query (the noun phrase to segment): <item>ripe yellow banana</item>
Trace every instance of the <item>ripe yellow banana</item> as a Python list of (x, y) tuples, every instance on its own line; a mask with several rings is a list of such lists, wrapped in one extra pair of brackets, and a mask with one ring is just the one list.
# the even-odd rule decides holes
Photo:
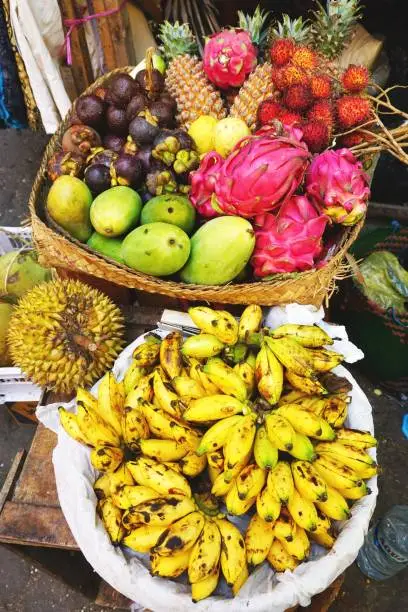
[(253, 506), (256, 500), (256, 497), (248, 497), (242, 500), (239, 496), (236, 484), (236, 480), (234, 480), (233, 486), (229, 490), (225, 498), (225, 503), (228, 513), (232, 515), (239, 516), (247, 513), (249, 509)]
[[(319, 454), (330, 454), (335, 456), (346, 465), (348, 465), (345, 460), (350, 460), (349, 459), (357, 461), (369, 466), (375, 466), (375, 461), (364, 449), (356, 448), (350, 445), (345, 445), (338, 441), (334, 442), (322, 442), (316, 445), (316, 452)], [(349, 466), (353, 468), (353, 465)]]
[(359, 499), (370, 493), (370, 489), (369, 489), (364, 481), (361, 482), (352, 487), (345, 488), (341, 488), (337, 489), (340, 494), (346, 499), (355, 500)]
[(114, 505), (111, 499), (107, 498), (98, 502), (98, 510), (107, 532), (113, 545), (119, 545), (125, 534), (125, 530), (122, 524), (122, 511)]
[(138, 449), (140, 439), (147, 439), (150, 433), (147, 422), (142, 412), (139, 408), (135, 408), (125, 407), (121, 422), (122, 431), (122, 435), (126, 445), (136, 453)]
[(199, 536), (191, 551), (188, 570), (188, 577), (191, 584), (202, 581), (212, 575), (218, 569), (221, 551), (221, 535), (217, 525), (214, 521), (207, 519)]
[(317, 378), (312, 375), (308, 376), (301, 376), (291, 370), (286, 370), (285, 375), (286, 379), (294, 389), (306, 394), (307, 395), (327, 395), (327, 391)]
[(125, 373), (123, 381), (125, 396), (133, 389), (137, 386), (142, 377), (148, 374), (148, 369), (141, 367), (133, 360), (128, 368)]
[(111, 427), (100, 417), (94, 412), (92, 412), (81, 404), (77, 404), (77, 423), (85, 439), (89, 441), (92, 446), (111, 446), (120, 447), (120, 438), (116, 431)]
[(268, 346), (272, 351), (284, 367), (289, 370), (300, 376), (304, 376), (309, 377), (313, 375), (313, 362), (310, 354), (310, 350), (304, 347), (291, 337), (286, 337), (279, 339), (269, 337), (265, 337), (264, 340)]
[(338, 441), (347, 446), (352, 446), (355, 448), (365, 449), (377, 446), (377, 440), (368, 432), (353, 429), (341, 428), (336, 432)]
[(233, 426), (224, 448), (224, 455), (226, 471), (232, 470), (251, 452), (256, 432), (255, 415), (252, 413), (244, 416), (238, 423)]
[(316, 456), (313, 445), (308, 437), (295, 431), (295, 435), (293, 441), (293, 445), (292, 449), (288, 452), (294, 457), (299, 460), (312, 461), (314, 460)]
[(131, 530), (122, 540), (122, 544), (136, 551), (136, 552), (145, 553), (149, 552), (155, 545), (158, 539), (166, 529), (165, 527), (146, 525), (141, 525)]
[(344, 360), (344, 356), (336, 352), (325, 349), (320, 349), (311, 351), (313, 367), (314, 371), (323, 373), (328, 372), (334, 368), (338, 365)]
[(222, 448), (217, 450), (208, 452), (207, 457), (209, 478), (212, 485), (213, 485), (217, 477), (223, 472), (224, 468), (224, 458)]
[(195, 506), (193, 500), (185, 496), (175, 495), (169, 495), (165, 496), (160, 496), (140, 503), (136, 506), (131, 507), (123, 514), (123, 523), (125, 527), (130, 528), (135, 525), (146, 524), (157, 526), (166, 527), (172, 524), (177, 520), (195, 511)]
[(327, 490), (328, 497), (326, 501), (322, 501), (316, 502), (317, 508), (327, 516), (335, 520), (345, 520), (350, 517), (350, 513), (347, 502), (343, 496), (335, 489), (329, 486), (328, 485)]
[(307, 398), (308, 400), (308, 396), (303, 392), (296, 389), (294, 389), (290, 391), (281, 396), (278, 405), (279, 406), (289, 403), (290, 404), (294, 404), (298, 403), (300, 404)]
[(227, 440), (232, 427), (238, 423), (243, 417), (239, 415), (235, 415), (220, 420), (210, 427), (204, 434), (197, 449), (197, 454), (202, 455), (219, 449), (225, 444)]
[(328, 345), (332, 345), (334, 341), (322, 328), (312, 325), (290, 324), (284, 324), (272, 331), (271, 334), (274, 338), (292, 337), (300, 344), (305, 347), (312, 348), (319, 348)]
[(182, 411), (178, 395), (174, 392), (169, 383), (163, 381), (159, 373), (155, 370), (153, 377), (153, 388), (154, 394), (157, 399), (160, 407), (171, 416), (181, 417)]
[(297, 462), (292, 462), (291, 467), (294, 481), (296, 488), (301, 495), (306, 499), (313, 502), (320, 501), (325, 501), (327, 498), (327, 484), (319, 474), (319, 473), (313, 466), (313, 464), (307, 461), (295, 461)]
[(312, 412), (303, 409), (297, 404), (286, 404), (278, 409), (278, 413), (284, 416), (292, 425), (297, 432), (307, 436), (322, 439), (335, 440), (335, 433), (325, 421)]
[(326, 531), (322, 530), (317, 533), (315, 532), (310, 533), (310, 537), (318, 544), (328, 549), (332, 548), (335, 542), (335, 539), (332, 534), (328, 531)]
[(218, 388), (227, 395), (232, 396), (241, 401), (245, 401), (247, 398), (247, 389), (245, 384), (239, 375), (229, 366), (220, 359), (216, 357), (208, 360), (205, 366), (203, 367), (203, 371)]
[(215, 335), (220, 341), (226, 344), (235, 344), (238, 339), (238, 323), (232, 315), (226, 311), (216, 311), (207, 307), (194, 307), (187, 310), (190, 316), (197, 327), (204, 332)]
[(186, 400), (186, 404), (192, 399), (197, 399), (206, 395), (205, 389), (202, 386), (202, 385), (195, 380), (187, 376), (181, 376), (175, 377), (172, 381), (172, 385), (176, 392), (182, 400)]
[(265, 426), (261, 425), (257, 430), (255, 438), (253, 451), (256, 464), (263, 469), (273, 469), (276, 465), (278, 461), (278, 451), (277, 447), (273, 445), (268, 436)]
[(246, 556), (245, 543), (237, 527), (225, 519), (216, 519), (216, 523), (220, 531), (222, 540), (222, 545), (220, 558), (221, 564), (221, 570), (228, 585), (231, 586), (236, 582), (246, 564)]
[(320, 415), (325, 420), (333, 427), (336, 428), (342, 427), (348, 415), (348, 403), (342, 398), (334, 396), (326, 400), (326, 403), (324, 408)]
[(281, 539), (281, 543), (288, 554), (294, 557), (300, 561), (302, 561), (308, 557), (310, 550), (310, 543), (307, 535), (305, 530), (298, 526), (296, 526), (293, 536), (292, 540)]
[(191, 358), (189, 360), (189, 376), (193, 379), (203, 387), (206, 395), (215, 395), (220, 393), (219, 388), (214, 385), (203, 371), (201, 363), (195, 359)]
[(191, 401), (188, 407), (185, 411), (183, 415), (184, 420), (198, 423), (218, 420), (238, 414), (242, 413), (246, 408), (245, 404), (236, 398), (228, 395), (216, 394), (218, 395), (208, 396)]
[(243, 500), (257, 496), (262, 489), (266, 481), (267, 474), (265, 469), (261, 468), (255, 463), (252, 463), (244, 467), (236, 479), (236, 485), (239, 498)]
[(247, 396), (251, 397), (254, 391), (255, 387), (255, 373), (254, 369), (251, 365), (244, 361), (244, 362), (236, 364), (233, 369), (236, 374), (242, 379), (246, 387), (247, 391)]
[(114, 472), (109, 472), (109, 483), (110, 495), (113, 496), (117, 491), (121, 487), (125, 485), (134, 485), (135, 483), (133, 478), (130, 472), (126, 467), (126, 463), (122, 463)]
[(265, 424), (268, 436), (271, 442), (281, 451), (292, 451), (295, 434), (295, 431), (289, 421), (275, 411), (265, 416)]
[(183, 340), (182, 336), (180, 332), (172, 332), (163, 339), (160, 346), (160, 364), (163, 369), (170, 379), (172, 379), (177, 376), (180, 376), (183, 365), (181, 352), (181, 348)]
[(240, 318), (238, 328), (238, 340), (241, 342), (245, 342), (248, 333), (254, 333), (259, 331), (262, 321), (263, 315), (262, 310), (260, 306), (255, 304), (251, 304), (245, 308)]
[(138, 407), (140, 400), (147, 401), (151, 401), (153, 397), (153, 374), (149, 374), (141, 378), (138, 383), (136, 387), (132, 389), (125, 399), (125, 407), (131, 407), (133, 408)]
[(68, 435), (80, 443), (92, 446), (92, 442), (88, 439), (86, 437), (80, 428), (77, 420), (77, 416), (69, 412), (63, 407), (61, 405), (58, 410), (61, 425)]
[(297, 525), (308, 531), (315, 531), (317, 526), (317, 512), (313, 503), (300, 495), (298, 491), (295, 488), (293, 494), (289, 500), (287, 507), (293, 519)]
[[(76, 396), (76, 403), (84, 405), (89, 411), (98, 413), (98, 401), (89, 391), (81, 387), (77, 389)], [(102, 413), (100, 416), (106, 420), (107, 420)]]
[(191, 586), (192, 601), (195, 603), (210, 596), (216, 588), (218, 583), (220, 570), (220, 566), (218, 565), (209, 576), (198, 582), (193, 583)]
[(334, 455), (320, 455), (314, 463), (314, 468), (325, 481), (330, 486), (337, 489), (352, 488), (361, 484), (361, 477), (356, 474), (353, 470), (336, 459)]
[(183, 517), (177, 520), (168, 527), (159, 538), (154, 548), (153, 552), (163, 556), (170, 556), (184, 551), (191, 548), (195, 543), (200, 535), (205, 523), (205, 519), (202, 513), (198, 511), (194, 511)]
[(121, 419), (123, 412), (125, 399), (124, 388), (123, 384), (116, 381), (113, 373), (109, 370), (101, 380), (98, 389), (97, 412), (121, 437)]
[(267, 401), (273, 405), (279, 401), (283, 387), (283, 367), (274, 354), (269, 348), (267, 344), (263, 343), (260, 350), (257, 355), (255, 369), (255, 376), (258, 386), (258, 391)]
[(249, 576), (249, 573), (247, 564), (245, 564), (240, 574), (234, 583), (231, 588), (234, 597), (235, 597), (247, 580)]
[(235, 480), (233, 479), (229, 480), (225, 480), (225, 472), (223, 471), (218, 475), (217, 475), (212, 486), (211, 492), (214, 496), (218, 497), (222, 497), (228, 494), (228, 493), (235, 484)]
[(323, 398), (318, 396), (305, 396), (294, 403), (298, 404), (301, 409), (309, 411), (313, 413), (318, 416), (320, 416), (327, 404), (327, 398)]
[(273, 525), (273, 532), (274, 536), (280, 539), (284, 539), (288, 541), (292, 541), (297, 527), (296, 524), (288, 511), (283, 507), (279, 516)]
[(96, 470), (103, 472), (111, 472), (116, 470), (122, 462), (124, 458), (124, 453), (119, 447), (99, 446), (92, 449), (90, 456), (91, 463)]
[(218, 355), (225, 348), (225, 344), (219, 340), (215, 335), (203, 333), (199, 335), (191, 336), (185, 340), (181, 349), (183, 356), (188, 357), (192, 357), (201, 360), (207, 359)]
[(256, 502), (256, 507), (258, 515), (265, 521), (271, 523), (277, 519), (281, 511), (281, 503), (277, 500), (276, 496), (272, 495), (266, 485), (263, 490), (258, 494)]
[(147, 402), (141, 402), (140, 406), (151, 432), (158, 437), (175, 441), (184, 446), (189, 450), (194, 450), (197, 446), (199, 439), (197, 433), (195, 432), (181, 421), (171, 416), (161, 409)]
[(278, 461), (276, 467), (268, 473), (267, 486), (269, 493), (273, 496), (282, 504), (287, 504), (293, 494), (294, 488), (294, 483), (290, 466), (290, 464), (284, 461)]
[(279, 539), (275, 538), (272, 543), (271, 547), (266, 558), (275, 571), (279, 573), (284, 571), (289, 570), (293, 571), (299, 565), (299, 561), (294, 557), (288, 554), (284, 547), (282, 543)]
[(317, 513), (317, 523), (316, 530), (312, 533), (318, 533), (322, 532), (331, 531), (332, 529), (332, 524), (330, 518), (329, 518), (317, 508), (316, 507)]
[(136, 506), (144, 501), (157, 498), (158, 495), (156, 491), (148, 487), (137, 485), (121, 485), (116, 491), (112, 493), (112, 501), (117, 507), (123, 510), (127, 510), (132, 507)]
[(177, 462), (163, 462), (163, 466), (164, 465), (180, 474), (182, 473), (180, 464)]
[(175, 494), (191, 496), (191, 489), (185, 477), (164, 465), (145, 457), (138, 457), (131, 461), (127, 461), (127, 466), (134, 479), (138, 484), (152, 488), (161, 494)]
[(250, 566), (256, 566), (262, 563), (266, 559), (274, 538), (274, 527), (272, 523), (264, 521), (256, 512), (252, 517), (248, 525), (245, 535), (245, 541), (247, 561)]
[(139, 441), (140, 450), (142, 454), (155, 460), (161, 462), (173, 462), (182, 459), (187, 453), (187, 448), (173, 440), (161, 439), (145, 439)]
[(105, 498), (110, 497), (111, 493), (110, 479), (108, 473), (103, 473), (94, 483), (93, 488), (96, 496), (98, 500), (100, 500)]
[(153, 342), (145, 342), (136, 347), (134, 351), (132, 356), (135, 364), (139, 367), (144, 368), (152, 367), (159, 363), (160, 345), (160, 341)]
[(207, 465), (207, 459), (206, 455), (200, 456), (195, 452), (193, 451), (184, 456), (179, 462), (181, 468), (181, 472), (186, 476), (193, 478), (197, 476), (202, 473), (205, 469)]
[(179, 576), (188, 569), (190, 555), (191, 553), (190, 548), (180, 553), (169, 556), (163, 556), (156, 554), (151, 554), (151, 572), (153, 576), (157, 576), (175, 578)]

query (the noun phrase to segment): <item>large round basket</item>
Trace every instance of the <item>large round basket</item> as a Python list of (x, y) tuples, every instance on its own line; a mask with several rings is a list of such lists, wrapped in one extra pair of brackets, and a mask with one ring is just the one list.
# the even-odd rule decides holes
[[(61, 228), (50, 221), (45, 212), (45, 204), (48, 187), (46, 172), (48, 159), (59, 149), (62, 136), (69, 125), (72, 113), (75, 107), (75, 102), (58, 130), (51, 139), (46, 149), (32, 188), (29, 203), (34, 241), (44, 264), (51, 267), (64, 268), (96, 277), (127, 287), (193, 301), (203, 301), (234, 304), (248, 304), (273, 305), (293, 303), (321, 305), (326, 297), (333, 291), (336, 278), (343, 276), (345, 269), (345, 254), (357, 237), (362, 226), (362, 222), (354, 227), (344, 231), (329, 261), (321, 269), (307, 271), (302, 273), (277, 274), (271, 280), (246, 283), (233, 283), (221, 286), (184, 284), (180, 282), (158, 278), (136, 272), (127, 267), (96, 253), (86, 246), (70, 236)], [(88, 88), (85, 93), (92, 93), (96, 88), (104, 85), (113, 74), (124, 71), (132, 72), (133, 66), (115, 70), (101, 77)]]

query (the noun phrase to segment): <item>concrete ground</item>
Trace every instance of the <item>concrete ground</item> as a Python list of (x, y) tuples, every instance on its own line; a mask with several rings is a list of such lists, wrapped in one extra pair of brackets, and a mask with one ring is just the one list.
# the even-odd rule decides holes
[[(25, 557), (5, 547), (0, 548), (0, 610), (15, 612), (49, 612), (55, 609), (61, 612), (93, 612), (102, 608), (93, 604), (99, 579), (80, 553), (68, 553), (43, 549), (19, 549)], [(381, 470), (379, 481), (380, 493), (374, 518), (381, 517), (388, 508), (397, 503), (408, 503), (408, 442), (401, 433), (401, 419), (405, 411), (400, 402), (385, 394), (378, 396), (374, 393), (375, 385), (358, 373), (358, 369), (353, 368), (353, 373), (365, 391), (373, 407), (376, 432), (379, 439), (378, 453)], [(7, 130), (0, 133), (0, 225), (17, 225), (28, 216), (27, 201), (32, 181), (47, 139), (45, 135)], [(407, 610), (408, 597), (408, 570), (383, 583), (371, 582), (362, 575), (355, 564), (347, 570), (346, 579), (339, 598), (332, 607), (333, 612), (386, 612)], [(0, 406), (0, 487), (18, 449), (23, 447), (28, 450), (34, 429), (33, 425), (17, 420), (7, 411), (5, 406)], [(61, 580), (41, 568), (45, 566), (61, 576)]]

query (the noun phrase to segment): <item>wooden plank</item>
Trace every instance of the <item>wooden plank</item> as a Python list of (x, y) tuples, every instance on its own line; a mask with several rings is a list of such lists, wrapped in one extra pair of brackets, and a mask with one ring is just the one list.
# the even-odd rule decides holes
[[(86, 89), (93, 81), (93, 74), (84, 32), (82, 27), (76, 27), (71, 34), (72, 66), (72, 72), (77, 91), (80, 93)], [(74, 4), (74, 0), (60, 0), (59, 4), (62, 13), (63, 19), (73, 19), (77, 18)], [(69, 29), (64, 25), (65, 31)]]
[(56, 507), (36, 505), (11, 501), (7, 501), (0, 516), (0, 542), (4, 543), (35, 546), (61, 548), (69, 550), (80, 550), (74, 539), (71, 533), (60, 508)]
[[(98, 26), (104, 58), (104, 71), (110, 71), (117, 67), (114, 47), (111, 35), (110, 26), (110, 22), (111, 16), (107, 17), (101, 17), (96, 20)], [(93, 5), (95, 13), (104, 12), (106, 9), (104, 0), (93, 0)], [(112, 8), (111, 4), (110, 2), (108, 8)]]
[[(116, 590), (103, 580), (101, 580), (97, 596), (94, 603), (100, 606), (116, 610), (129, 610), (131, 605), (132, 601)], [(149, 612), (147, 609), (143, 612)]]
[(15, 456), (10, 469), (4, 482), (2, 488), (0, 492), (0, 515), (6, 501), (10, 494), (25, 455), (25, 449), (20, 449)]
[[(109, 16), (108, 20), (115, 56), (115, 63), (116, 67), (123, 67), (129, 65), (133, 65), (134, 61), (134, 52), (132, 60), (129, 58), (126, 43), (127, 13), (126, 6), (123, 6), (119, 11)], [(121, 3), (120, 0), (104, 0), (105, 10), (118, 9)]]
[(29, 452), (20, 477), (16, 486), (13, 497), (13, 501), (19, 503), (36, 504), (44, 506), (59, 507), (58, 497), (55, 484), (54, 472), (52, 462), (52, 452), (57, 440), (57, 438), (55, 434), (40, 424), (37, 429)]

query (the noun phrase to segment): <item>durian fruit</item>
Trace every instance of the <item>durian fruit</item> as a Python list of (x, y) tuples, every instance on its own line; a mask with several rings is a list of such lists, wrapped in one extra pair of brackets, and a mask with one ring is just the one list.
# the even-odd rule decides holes
[(318, 9), (312, 13), (314, 18), (311, 25), (311, 40), (315, 49), (331, 60), (340, 56), (342, 51), (350, 40), (358, 21), (362, 16), (362, 6), (359, 0), (329, 0), (324, 6), (318, 2)]
[(177, 120), (181, 126), (188, 128), (195, 119), (202, 115), (210, 115), (218, 119), (226, 117), (226, 110), (220, 93), (207, 78), (203, 68), (203, 62), (196, 56), (197, 50), (196, 42), (188, 24), (184, 24), (164, 22), (160, 27), (159, 36), (162, 42), (161, 50), (168, 64), (166, 75), (166, 88), (176, 101), (178, 111)]
[(63, 393), (70, 393), (79, 386), (89, 386), (111, 368), (123, 345), (124, 319), (118, 307), (100, 291), (76, 280), (56, 280), (41, 284), (32, 289), (21, 298), (15, 308), (9, 324), (8, 337), (9, 352), (14, 365), (20, 367), (26, 375), (38, 385)]

